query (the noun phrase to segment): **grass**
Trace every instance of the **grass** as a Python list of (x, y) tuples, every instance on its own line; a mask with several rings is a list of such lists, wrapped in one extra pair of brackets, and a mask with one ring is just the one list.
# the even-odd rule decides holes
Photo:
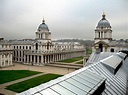
[(40, 72), (25, 70), (0, 70), (0, 84), (12, 81), (23, 78), (37, 74), (41, 73)]
[(83, 59), (83, 57), (81, 55), (80, 57), (70, 58), (72, 59), (67, 59), (59, 61), (60, 62), (70, 63)]
[(46, 75), (39, 76), (28, 80), (17, 83), (9, 86), (8, 85), (6, 89), (11, 90), (15, 92), (19, 93), (28, 89), (36, 86), (42, 84), (40, 83), (45, 83), (51, 80), (59, 77), (63, 75), (53, 74), (44, 74)]
[(77, 62), (76, 64), (83, 64), (83, 61), (79, 61), (81, 62)]
[(87, 49), (86, 52), (86, 54), (91, 54), (92, 53), (92, 49)]

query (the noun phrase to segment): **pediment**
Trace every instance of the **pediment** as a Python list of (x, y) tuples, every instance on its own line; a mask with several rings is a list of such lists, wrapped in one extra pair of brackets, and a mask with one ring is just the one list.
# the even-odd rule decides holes
[(95, 42), (94, 46), (97, 45), (102, 44), (106, 46), (109, 46), (109, 44), (103, 41), (100, 41), (96, 43)]

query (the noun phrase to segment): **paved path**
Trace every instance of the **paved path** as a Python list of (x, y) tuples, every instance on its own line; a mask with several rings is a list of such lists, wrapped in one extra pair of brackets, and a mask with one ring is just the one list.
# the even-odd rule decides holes
[(77, 64), (75, 63), (80, 62), (84, 60), (83, 59), (73, 62), (69, 63), (65, 62), (51, 62), (53, 63), (57, 63), (68, 64)]
[(75, 63), (80, 62), (84, 60), (82, 59), (74, 62), (71, 63), (77, 64)]
[(47, 73), (42, 73), (38, 74), (27, 77), (20, 79), (9, 82), (2, 84), (0, 84), (0, 90), (1, 88), (5, 88), (5, 87), (19, 82), (27, 80), (33, 78), (46, 74)]
[(15, 66), (8, 67), (4, 68), (0, 68), (0, 70), (29, 70), (41, 72), (47, 73), (51, 73), (64, 75), (69, 73), (75, 71), (75, 69), (61, 68), (57, 67), (43, 66), (37, 66), (25, 65), (17, 63), (14, 63)]
[(15, 92), (5, 89), (7, 86), (17, 83), (23, 81), (33, 78), (38, 77), (36, 76), (40, 76), (45, 74), (47, 73), (42, 73), (34, 75), (24, 78), (13, 81), (2, 84), (0, 84), (0, 93), (7, 95), (12, 95), (17, 94)]

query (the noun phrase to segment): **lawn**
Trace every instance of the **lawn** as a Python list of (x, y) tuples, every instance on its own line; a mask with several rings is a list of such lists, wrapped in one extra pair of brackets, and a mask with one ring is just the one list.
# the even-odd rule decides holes
[(84, 59), (83, 58), (81, 55), (80, 57), (70, 58), (72, 59), (67, 59), (59, 61), (59, 62), (70, 63), (80, 60)]
[(0, 84), (12, 81), (23, 78), (37, 74), (41, 73), (40, 72), (25, 70), (0, 70)]
[(76, 64), (83, 64), (83, 61), (79, 61), (81, 62), (77, 62)]
[(86, 52), (86, 54), (91, 54), (92, 53), (92, 49), (87, 49)]
[(28, 89), (36, 86), (49, 81), (59, 77), (63, 75), (53, 74), (44, 74), (46, 75), (39, 76), (28, 80), (17, 83), (9, 86), (8, 85), (6, 89), (11, 90), (18, 93), (22, 92)]

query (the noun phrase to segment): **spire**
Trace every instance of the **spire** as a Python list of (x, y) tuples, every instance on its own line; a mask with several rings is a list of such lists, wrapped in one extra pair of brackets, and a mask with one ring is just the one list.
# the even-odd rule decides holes
[(103, 10), (102, 19), (103, 20), (105, 20), (105, 16), (106, 16), (104, 11)]
[(43, 25), (45, 23), (44, 16), (42, 21)]

